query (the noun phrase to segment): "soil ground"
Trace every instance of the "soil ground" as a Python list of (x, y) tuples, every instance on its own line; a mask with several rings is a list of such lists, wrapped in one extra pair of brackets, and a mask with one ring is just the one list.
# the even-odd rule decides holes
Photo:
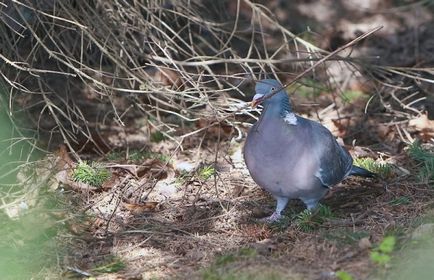
[[(73, 181), (71, 171), (78, 165), (63, 145), (56, 151), (57, 183), (67, 193), (74, 211), (66, 220), (68, 229), (63, 238), (72, 245), (62, 261), (65, 277), (84, 277), (89, 273), (100, 279), (335, 279), (337, 271), (345, 271), (357, 279), (371, 279), (391, 268), (374, 264), (369, 255), (386, 236), (396, 236), (399, 248), (410, 240), (412, 230), (425, 222), (424, 214), (432, 208), (433, 189), (430, 175), (421, 179), (420, 164), (408, 154), (409, 143), (416, 139), (432, 144), (434, 124), (429, 118), (429, 107), (426, 103), (430, 85), (422, 80), (399, 76), (378, 77), (367, 71), (354, 78), (353, 73), (338, 63), (328, 62), (329, 74), (349, 86), (337, 95), (323, 90), (311, 92), (306, 85), (301, 85), (291, 97), (297, 113), (322, 122), (343, 142), (354, 158), (371, 158), (390, 167), (387, 175), (372, 179), (349, 178), (333, 188), (322, 202), (329, 213), (319, 221), (314, 217), (299, 223), (305, 206), (299, 201), (291, 201), (284, 213), (285, 217), (280, 223), (264, 224), (259, 219), (273, 212), (274, 200), (254, 183), (247, 172), (242, 155), (243, 141), (253, 118), (242, 115), (238, 127), (210, 126), (205, 119), (179, 128), (177, 135), (198, 132), (178, 143), (146, 127), (144, 119), (136, 119), (126, 124), (128, 128), (114, 127), (102, 136), (117, 147), (103, 156), (82, 152), (79, 157), (108, 168), (112, 176), (99, 188)], [(432, 66), (432, 8), (422, 3), (395, 5), (394, 1), (325, 1), (295, 1), (291, 8), (281, 1), (271, 1), (268, 7), (285, 26), (290, 26), (301, 34), (309, 24), (316, 33), (315, 40), (325, 49), (332, 50), (372, 28), (382, 25), (382, 31), (351, 50), (366, 61), (379, 55), (378, 66)], [(392, 83), (402, 86), (408, 81), (417, 91), (398, 91), (384, 85)], [(122, 146), (123, 142), (136, 144)]]

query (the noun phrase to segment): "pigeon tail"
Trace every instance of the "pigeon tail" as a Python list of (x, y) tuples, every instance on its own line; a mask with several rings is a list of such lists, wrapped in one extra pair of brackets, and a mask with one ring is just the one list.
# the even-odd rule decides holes
[(376, 177), (376, 174), (365, 169), (364, 168), (353, 165), (349, 174), (348, 175), (352, 176), (369, 177)]

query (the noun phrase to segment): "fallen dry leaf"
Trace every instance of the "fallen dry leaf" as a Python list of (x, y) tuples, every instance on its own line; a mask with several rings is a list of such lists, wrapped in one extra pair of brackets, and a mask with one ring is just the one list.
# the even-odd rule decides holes
[[(158, 67), (148, 67), (144, 70), (147, 74), (147, 76), (154, 85), (160, 87), (168, 87), (181, 88), (183, 84), (183, 81), (181, 75), (176, 71), (168, 68)], [(148, 86), (147, 84), (144, 84), (140, 87), (145, 88), (149, 87)]]
[(272, 233), (270, 229), (267, 225), (260, 224), (262, 225), (250, 224), (252, 225), (247, 225), (241, 226), (241, 234), (247, 238), (257, 241), (266, 240), (270, 238), (272, 234)]
[(147, 175), (158, 180), (169, 178), (171, 178), (175, 176), (175, 172), (170, 164), (165, 163), (158, 159), (148, 159), (139, 166), (137, 168), (136, 175), (140, 178), (146, 175)]
[(125, 203), (124, 201), (123, 206), (123, 207), (129, 211), (134, 215), (138, 215), (149, 212), (153, 212), (155, 211), (158, 204), (158, 202), (154, 202), (134, 203)]
[(396, 138), (396, 131), (394, 127), (389, 125), (389, 126), (379, 123), (381, 124), (376, 123), (378, 124), (372, 123), (370, 121), (370, 125), (372, 125), (372, 127), (376, 127), (376, 130), (380, 138), (384, 140), (385, 141), (390, 141)]
[(418, 130), (423, 131), (433, 131), (434, 133), (434, 120), (429, 120), (426, 114), (424, 114), (419, 117), (411, 120), (409, 121), (409, 125), (414, 127)]
[(213, 121), (208, 120), (204, 119), (201, 119), (196, 122), (196, 126), (198, 129), (207, 128), (207, 134), (208, 134), (213, 137), (227, 138), (231, 136), (233, 132), (233, 127), (227, 124), (223, 123), (218, 124), (214, 124)]
[(434, 120), (429, 120), (427, 115), (425, 114), (424, 114), (419, 117), (411, 120), (409, 122), (409, 126), (413, 126), (416, 130), (420, 132), (420, 137), (421, 137), (423, 141), (427, 141), (431, 140), (434, 136)]
[(366, 250), (372, 247), (372, 243), (370, 242), (369, 237), (364, 237), (359, 240), (358, 245), (361, 250)]
[(116, 186), (120, 183), (120, 175), (118, 173), (114, 172), (112, 172), (109, 180), (105, 181), (102, 185), (101, 187), (103, 190), (107, 190), (111, 189)]
[(348, 119), (341, 119), (337, 120), (332, 120), (332, 122), (334, 126), (335, 130), (331, 130), (335, 136), (340, 137), (344, 137), (347, 133), (347, 129), (350, 125), (350, 120)]
[(59, 169), (71, 168), (75, 167), (76, 163), (71, 159), (68, 153), (65, 145), (60, 145), (59, 149), (57, 150), (55, 154), (56, 154), (58, 158), (56, 160), (56, 168)]

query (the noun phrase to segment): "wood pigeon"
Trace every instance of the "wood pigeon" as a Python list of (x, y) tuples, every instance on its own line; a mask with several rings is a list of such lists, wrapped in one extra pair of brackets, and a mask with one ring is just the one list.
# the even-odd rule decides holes
[(253, 179), (258, 185), (272, 194), (277, 201), (276, 211), (264, 221), (273, 222), (280, 219), (282, 210), (286, 207), (289, 199), (301, 199), (310, 211), (314, 209), (327, 192), (329, 188), (340, 182), (349, 175), (354, 175), (373, 178), (374, 174), (362, 168), (353, 165), (353, 159), (346, 149), (338, 144), (331, 132), (319, 123), (300, 117), (293, 113), (288, 95), (283, 87), (276, 79), (267, 79), (256, 82), (256, 92), (251, 105), (263, 104), (263, 109), (259, 119), (252, 127), (249, 132), (244, 147), (244, 160)]

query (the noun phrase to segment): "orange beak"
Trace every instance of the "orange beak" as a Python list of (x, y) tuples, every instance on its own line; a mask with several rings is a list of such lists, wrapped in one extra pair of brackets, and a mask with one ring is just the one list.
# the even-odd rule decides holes
[(256, 94), (253, 98), (253, 100), (251, 102), (251, 107), (256, 109), (257, 105), (261, 104), (264, 98), (264, 95)]
[(259, 100), (252, 100), (251, 102), (251, 106), (252, 108), (256, 108), (257, 106), (258, 104), (259, 106), (260, 102)]

